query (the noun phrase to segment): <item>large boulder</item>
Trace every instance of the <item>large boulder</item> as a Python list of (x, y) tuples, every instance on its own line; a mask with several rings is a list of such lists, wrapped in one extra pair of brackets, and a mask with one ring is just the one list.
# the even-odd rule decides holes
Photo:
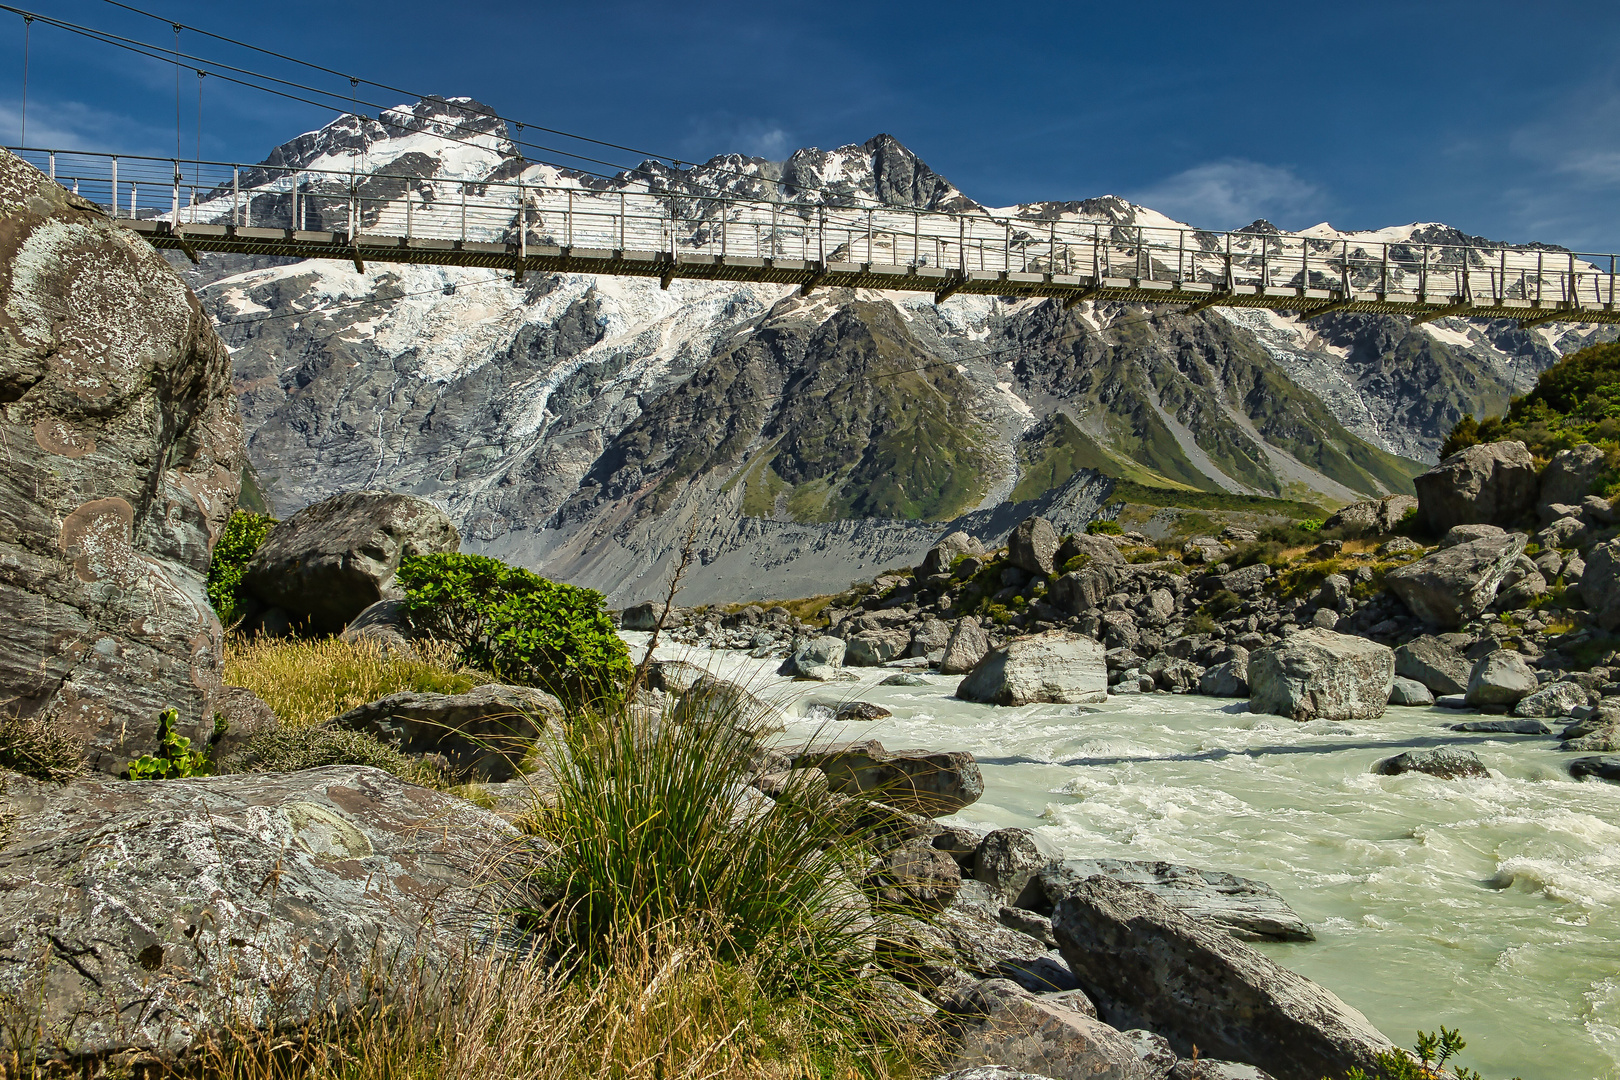
[(188, 287), (153, 248), (16, 157), (0, 150), (0, 529), (0, 709), (40, 719), (87, 742), (91, 767), (106, 773), (121, 773), (135, 756), (157, 751), (159, 716), (168, 707), (179, 712), (174, 730), (201, 745), (212, 731), (220, 680), (222, 631), (204, 593), (211, 549), (236, 503), (245, 458), (228, 351)]
[(1283, 1080), (1316, 1080), (1343, 1075), (1353, 1069), (1374, 1070), (1376, 1054), (1389, 1051), (1393, 1045), (1359, 1013), (1326, 989), (1278, 965), (1252, 947), (1178, 912), (1149, 891), (1096, 875), (1076, 884), (1056, 905), (1052, 921), (1060, 952), (1103, 1019), (1116, 1028), (1145, 1028), (1165, 1036), (1178, 1054), (1190, 1056), (1195, 1045), (1202, 1056), (1248, 1062)]
[(137, 1050), (171, 1062), (205, 1036), (220, 1037), (231, 1020), (266, 1031), (323, 1016), (339, 1018), (374, 999), (375, 982), (401, 976), (429, 986), (499, 940), (497, 913), (506, 899), (494, 885), (516, 869), (521, 839), (501, 818), (462, 799), (405, 783), (374, 768), (334, 766), (298, 772), (139, 782), (88, 779), (53, 787), (10, 777), (10, 799), (19, 812), (11, 842), (0, 855), (0, 996), (37, 1007), (38, 1058), (72, 1065)]
[(853, 666), (876, 666), (904, 656), (911, 644), (911, 635), (906, 629), (885, 629), (863, 630), (853, 635), (847, 640), (846, 663)]
[(1396, 675), (1419, 682), (1437, 696), (1465, 693), (1471, 668), (1466, 658), (1458, 651), (1433, 636), (1422, 636), (1395, 649)]
[(1535, 672), (1518, 652), (1508, 650), (1496, 650), (1476, 660), (1471, 672), (1466, 693), (1466, 703), (1472, 707), (1487, 711), (1504, 711), (1512, 708), (1522, 699), (1535, 692), (1539, 685)]
[(1031, 574), (1050, 575), (1054, 570), (1054, 559), (1060, 542), (1053, 527), (1047, 519), (1038, 516), (1028, 518), (1019, 524), (1008, 537), (1008, 563)]
[(1248, 678), (1251, 688), (1250, 710), (1291, 717), (1296, 720), (1329, 719), (1366, 719), (1382, 716), (1387, 706), (1394, 677), (1394, 651), (1371, 640), (1322, 629), (1311, 629), (1297, 633), (1275, 645), (1257, 650), (1249, 657)]
[(1057, 859), (1057, 851), (1035, 831), (1022, 828), (1005, 828), (992, 831), (981, 839), (974, 852), (972, 863), (972, 876), (989, 887), (995, 897), (1006, 904), (1021, 908), (1029, 908), (1041, 904), (1044, 895), (1035, 877), (1042, 870)]
[(1061, 631), (1052, 631), (1015, 639), (987, 653), (957, 688), (956, 695), (965, 700), (1013, 706), (1039, 702), (1070, 703), (1098, 703), (1107, 699), (1107, 673), (1103, 646), (1089, 637)]
[(670, 619), (667, 623), (663, 621), (663, 604), (649, 601), (623, 609), (620, 619), (620, 628), (627, 631), (646, 632), (658, 629), (662, 626), (675, 625), (675, 616), (672, 610)]
[(1343, 508), (1324, 521), (1324, 529), (1343, 530), (1348, 532), (1385, 534), (1393, 531), (1409, 511), (1418, 507), (1418, 499), (1407, 495), (1393, 495), (1378, 499), (1355, 503)]
[(1079, 533), (1067, 537), (1058, 548), (1054, 556), (1055, 569), (1061, 571), (1068, 562), (1080, 556), (1085, 556), (1087, 565), (1111, 565), (1122, 566), (1127, 563), (1117, 544), (1105, 537)]
[(306, 507), (275, 526), (249, 562), (244, 577), (244, 588), (267, 608), (280, 608), (290, 615), (294, 623), (320, 633), (336, 633), (368, 607), (380, 600), (400, 598), (393, 577), (403, 557), (457, 551), (460, 535), (446, 514), (431, 502), (405, 494), (364, 490), (341, 493)]
[(1273, 887), (1263, 882), (1220, 872), (1163, 862), (1108, 859), (1068, 859), (1041, 870), (1037, 879), (1049, 905), (1054, 906), (1081, 882), (1098, 875), (1148, 891), (1186, 916), (1219, 928), (1240, 939), (1252, 941), (1315, 941), (1313, 931)]
[(1538, 506), (1542, 508), (1561, 504), (1578, 506), (1591, 490), (1605, 468), (1605, 454), (1600, 448), (1588, 442), (1557, 452), (1540, 477)]
[(1530, 718), (1546, 718), (1570, 715), (1575, 709), (1588, 704), (1588, 692), (1575, 682), (1561, 681), (1545, 685), (1525, 696), (1516, 703), (1513, 709), (1514, 716)]
[(964, 674), (972, 670), (983, 658), (990, 648), (989, 636), (974, 616), (965, 616), (958, 620), (947, 641), (944, 654), (939, 666), (939, 672), (945, 675)]
[(1579, 579), (1579, 592), (1588, 609), (1593, 613), (1602, 628), (1609, 631), (1620, 629), (1620, 538), (1593, 547), (1586, 555), (1585, 568)]
[(824, 635), (800, 641), (778, 670), (779, 675), (804, 675), (807, 670), (836, 669), (843, 665), (847, 651), (847, 645), (842, 639), (828, 635)]
[(366, 732), (410, 755), (441, 755), (453, 775), (463, 780), (478, 779), (500, 784), (514, 778), (520, 765), (547, 727), (560, 728), (566, 718), (562, 704), (554, 696), (531, 687), (486, 684), (460, 694), (402, 692), (356, 707), (330, 721), (333, 727)]
[(876, 740), (807, 747), (791, 755), (794, 768), (816, 767), (826, 774), (830, 791), (844, 795), (867, 794), (902, 810), (934, 816), (949, 816), (978, 800), (984, 792), (983, 780), (974, 757), (967, 751), (887, 750)]
[(1080, 614), (1100, 607), (1115, 590), (1116, 576), (1102, 565), (1094, 564), (1058, 576), (1050, 584), (1047, 598), (1051, 604), (1070, 614)]
[(982, 548), (978, 541), (966, 533), (958, 531), (948, 534), (926, 553), (922, 563), (914, 569), (914, 576), (919, 580), (938, 574), (951, 572), (952, 564), (960, 557), (980, 554)]
[(1534, 510), (1539, 486), (1536, 466), (1525, 444), (1516, 440), (1475, 445), (1462, 449), (1414, 480), (1421, 513), (1433, 534), (1440, 535), (1458, 524), (1487, 523), (1510, 528)]
[(1523, 552), (1527, 538), (1522, 532), (1483, 537), (1442, 548), (1423, 558), (1388, 572), (1385, 576), (1385, 586), (1397, 595), (1415, 616), (1434, 626), (1455, 627), (1482, 614), (1495, 598), (1503, 580)]
[(974, 1069), (969, 1075), (998, 1080), (1018, 1072), (980, 1074), (975, 1067), (997, 1065), (1056, 1080), (1151, 1080), (1132, 1044), (1118, 1030), (1081, 1012), (1060, 1006), (1005, 979), (991, 979), (967, 987), (952, 1003), (952, 1010), (964, 1019), (958, 1024), (954, 1058), (946, 1067), (953, 1070)]

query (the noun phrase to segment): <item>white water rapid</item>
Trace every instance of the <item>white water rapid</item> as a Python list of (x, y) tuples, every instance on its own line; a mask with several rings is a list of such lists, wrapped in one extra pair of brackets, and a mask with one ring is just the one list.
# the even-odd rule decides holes
[[(1257, 878), (1272, 884), (1316, 931), (1317, 942), (1258, 946), (1278, 962), (1321, 983), (1362, 1011), (1395, 1042), (1410, 1045), (1417, 1029), (1460, 1028), (1469, 1045), (1461, 1060), (1493, 1080), (1613, 1080), (1620, 1077), (1620, 784), (1571, 780), (1555, 739), (1449, 732), (1459, 715), (1438, 709), (1392, 708), (1377, 721), (1302, 724), (1246, 711), (1246, 703), (1163, 695), (1113, 699), (1106, 705), (999, 708), (955, 700), (958, 677), (928, 676), (924, 687), (877, 686), (893, 670), (859, 669), (861, 684), (797, 684), (774, 675), (775, 661), (661, 644), (657, 656), (694, 662), (785, 705), (787, 740), (876, 737), (889, 748), (969, 749), (979, 760), (987, 791), (957, 821), (1038, 829), (1067, 856), (1168, 860)], [(1473, 749), (1491, 770), (1489, 780), (1448, 781), (1417, 774), (1386, 778), (1368, 771), (1381, 757), (1444, 743)], [(895, 715), (879, 721), (829, 726), (825, 706), (857, 698), (882, 705)], [(626, 634), (638, 657), (648, 635)]]

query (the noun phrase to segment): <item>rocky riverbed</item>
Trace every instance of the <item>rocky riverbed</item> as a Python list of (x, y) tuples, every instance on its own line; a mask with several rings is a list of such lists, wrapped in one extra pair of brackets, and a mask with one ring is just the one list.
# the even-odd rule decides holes
[[(974, 753), (984, 779), (985, 795), (946, 823), (1033, 828), (1065, 857), (1166, 860), (1255, 878), (1274, 886), (1315, 932), (1315, 942), (1256, 944), (1266, 955), (1333, 990), (1397, 1041), (1409, 1041), (1413, 1027), (1459, 1026), (1470, 1039), (1468, 1062), (1489, 1076), (1604, 1077), (1620, 1066), (1620, 785), (1571, 779), (1555, 738), (1454, 731), (1449, 726), (1482, 716), (1436, 708), (1392, 707), (1376, 720), (1298, 722), (1248, 712), (1245, 703), (1178, 694), (1116, 697), (1101, 705), (987, 706), (952, 697), (960, 678), (923, 674), (916, 686), (879, 685), (892, 672), (866, 668), (852, 684), (816, 685), (775, 675), (772, 661), (671, 643), (657, 653), (711, 666), (786, 704), (786, 743), (815, 738), (877, 738), (887, 745), (961, 748)], [(1490, 772), (1486, 779), (1446, 780), (1419, 774), (1377, 776), (1371, 769), (1388, 756), (1450, 744), (1474, 751)], [(878, 720), (835, 721), (835, 706), (858, 698), (892, 712)]]

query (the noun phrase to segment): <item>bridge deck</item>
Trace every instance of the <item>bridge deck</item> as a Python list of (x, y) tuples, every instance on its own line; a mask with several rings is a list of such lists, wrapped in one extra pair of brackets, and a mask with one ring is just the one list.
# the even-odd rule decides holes
[(666, 285), (675, 280), (754, 281), (818, 288), (840, 287), (925, 292), (942, 298), (956, 293), (1144, 303), (1265, 308), (1311, 315), (1335, 311), (1407, 315), (1424, 321), (1444, 315), (1474, 318), (1513, 318), (1529, 323), (1558, 320), (1600, 323), (1620, 322), (1620, 306), (1615, 303), (1390, 291), (1362, 291), (1235, 283), (1229, 288), (1213, 282), (998, 270), (961, 270), (936, 266), (755, 257), (725, 254), (571, 247), (361, 233), (352, 240), (346, 233), (215, 224), (172, 224), (162, 220), (118, 218), (116, 223), (138, 233), (159, 249), (329, 259), (357, 263), (408, 263), (505, 269), (519, 277), (528, 273), (573, 273), (656, 278)]

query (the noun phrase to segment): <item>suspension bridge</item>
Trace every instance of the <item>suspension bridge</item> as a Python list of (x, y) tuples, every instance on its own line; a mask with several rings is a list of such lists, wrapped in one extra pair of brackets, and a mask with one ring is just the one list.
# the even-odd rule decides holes
[(303, 168), (7, 147), (157, 248), (181, 251), (195, 262), (203, 252), (341, 260), (362, 271), (369, 263), (407, 263), (506, 269), (518, 280), (535, 272), (655, 277), (666, 289), (676, 280), (763, 282), (817, 288), (857, 288), (930, 293), (939, 302), (957, 293), (1059, 299), (1068, 307), (1087, 300), (1182, 306), (1187, 312), (1213, 306), (1270, 308), (1311, 318), (1332, 312), (1400, 314), (1422, 323), (1443, 316), (1516, 319), (1525, 327), (1553, 321), (1620, 323), (1616, 286), (1617, 257), (1544, 248), (1387, 242), (1250, 231), (1227, 232), (1082, 221), (1072, 214), (923, 211), (899, 206), (850, 207), (649, 190), (646, 182), (577, 180), (526, 183), (522, 175), (460, 180), (391, 172)]

